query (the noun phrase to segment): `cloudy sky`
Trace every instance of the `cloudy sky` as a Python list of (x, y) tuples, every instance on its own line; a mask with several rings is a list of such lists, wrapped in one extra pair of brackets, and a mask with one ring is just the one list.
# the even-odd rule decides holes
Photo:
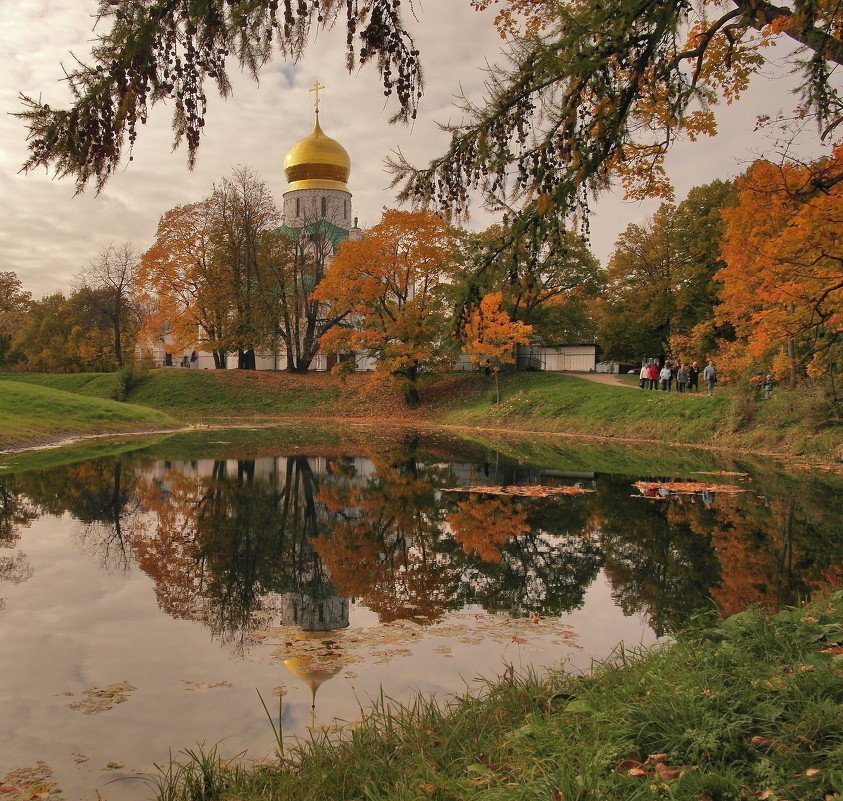
[[(299, 63), (272, 62), (257, 85), (244, 76), (234, 75), (235, 95), (225, 101), (211, 97), (204, 137), (194, 172), (187, 171), (185, 150), (171, 151), (170, 109), (158, 105), (152, 112), (149, 124), (140, 130), (132, 161), (114, 175), (103, 192), (75, 196), (72, 179), (55, 180), (44, 173), (18, 173), (26, 155), (24, 124), (10, 114), (20, 109), (18, 92), (39, 96), (55, 107), (66, 103), (61, 64), (72, 64), (72, 55), (88, 58), (96, 0), (0, 0), (0, 185), (0, 271), (14, 271), (34, 297), (72, 289), (73, 277), (110, 244), (130, 243), (140, 252), (151, 246), (159, 216), (176, 205), (199, 200), (238, 163), (252, 167), (270, 187), (279, 202), (286, 187), (282, 164), (288, 148), (312, 128), (312, 94), (307, 91), (317, 79), (328, 88), (322, 94), (321, 127), (345, 146), (353, 160), (349, 189), (362, 227), (377, 223), (382, 207), (395, 205), (382, 160), (398, 147), (415, 163), (423, 164), (443, 149), (447, 141), (435, 124), (454, 119), (453, 99), (461, 92), (475, 99), (482, 93), (484, 63), (498, 61), (500, 41), (492, 25), (492, 14), (472, 11), (467, 0), (414, 0), (417, 21), (411, 23), (425, 66), (426, 90), (419, 117), (411, 128), (387, 123), (396, 107), (385, 101), (376, 71), (368, 68), (348, 76), (344, 66), (344, 31), (322, 33)], [(770, 151), (771, 144), (752, 131), (756, 115), (792, 105), (788, 76), (758, 81), (741, 102), (719, 113), (720, 134), (710, 141), (676, 147), (668, 165), (680, 200), (693, 185), (739, 174), (755, 156)], [(657, 202), (629, 203), (612, 194), (598, 202), (592, 222), (592, 249), (605, 263), (616, 237), (631, 222), (641, 222), (656, 209)], [(483, 227), (492, 220), (481, 211), (472, 220), (473, 227)], [(809, 143), (807, 155), (821, 152)]]

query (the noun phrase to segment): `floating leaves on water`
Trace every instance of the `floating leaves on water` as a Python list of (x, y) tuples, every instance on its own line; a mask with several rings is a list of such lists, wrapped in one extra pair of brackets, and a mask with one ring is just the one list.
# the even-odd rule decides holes
[(541, 498), (562, 495), (568, 496), (592, 493), (597, 490), (569, 486), (554, 487), (539, 485), (531, 486), (480, 486), (449, 488), (442, 489), (442, 492), (452, 492), (469, 493), (518, 497), (537, 497)]
[(284, 685), (279, 685), (274, 687), (272, 691), (274, 696), (280, 697), (286, 695), (288, 691)]
[(184, 689), (192, 691), (195, 690), (202, 690), (223, 687), (231, 687), (233, 686), (231, 682), (224, 680), (212, 683), (208, 682), (196, 682), (189, 680), (182, 680), (182, 683), (186, 685)]
[(675, 481), (664, 482), (638, 481), (633, 484), (646, 496), (658, 497), (661, 489), (668, 493), (687, 494), (695, 494), (708, 491), (724, 494), (736, 494), (746, 492), (748, 488), (725, 484), (718, 484), (705, 482), (687, 481), (683, 482)]
[[(137, 688), (125, 681), (113, 684), (103, 689), (97, 688), (86, 690), (82, 693), (83, 697), (67, 705), (71, 709), (81, 711), (85, 714), (97, 714), (110, 709), (116, 704), (122, 703), (128, 700), (129, 693), (137, 690)], [(72, 693), (64, 693), (72, 696)]]
[[(423, 639), (447, 639), (453, 642), (472, 646), (492, 642), (505, 646), (528, 643), (540, 638), (549, 639), (552, 644), (578, 648), (576, 635), (571, 627), (556, 619), (536, 618), (515, 618), (490, 614), (460, 614), (442, 623), (426, 626), (407, 620), (399, 620), (365, 629), (326, 632), (323, 636), (306, 633), (296, 626), (278, 626), (259, 632), (269, 644), (277, 644), (270, 657), (274, 661), (283, 661), (293, 675), (321, 675), (323, 680), (357, 663), (384, 664), (398, 657), (413, 656), (413, 648)], [(441, 644), (434, 647), (434, 651), (445, 656), (451, 656), (452, 645)], [(357, 677), (354, 673), (345, 673), (346, 677)]]
[(11, 771), (0, 779), (0, 801), (39, 801), (60, 796), (61, 792), (57, 784), (51, 781), (52, 771), (44, 761), (38, 761), (34, 767), (22, 768)]
[(106, 771), (118, 770), (125, 767), (124, 763), (110, 761), (100, 769)]

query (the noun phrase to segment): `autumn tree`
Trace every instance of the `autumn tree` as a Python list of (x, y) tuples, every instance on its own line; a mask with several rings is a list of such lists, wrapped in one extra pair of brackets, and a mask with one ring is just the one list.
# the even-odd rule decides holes
[(715, 337), (731, 334), (712, 323), (719, 287), (713, 276), (724, 265), (719, 259), (719, 245), (725, 226), (720, 215), (721, 209), (734, 202), (734, 188), (730, 182), (716, 181), (690, 190), (686, 199), (676, 206), (669, 203), (662, 204), (650, 220), (642, 224), (630, 224), (618, 239), (607, 268), (607, 283), (600, 307), (601, 329), (600, 341), (608, 358), (637, 360), (643, 356), (666, 354), (675, 349), (691, 349), (692, 334), (699, 325), (695, 341), (713, 347)]
[(532, 327), (511, 319), (505, 310), (501, 309), (502, 295), (501, 291), (485, 295), (471, 314), (462, 332), (463, 349), (469, 356), (474, 365), (487, 371), (494, 371), (496, 404), (500, 402), (499, 373), (502, 365), (515, 363), (515, 345), (528, 343)]
[(444, 346), (448, 310), (443, 297), (443, 282), (452, 252), (454, 237), (444, 219), (429, 211), (410, 212), (385, 210), (379, 223), (364, 233), (362, 239), (344, 242), (331, 262), (323, 280), (313, 293), (315, 299), (329, 304), (334, 316), (348, 315), (348, 321), (329, 330), (319, 341), (323, 348), (344, 353), (362, 352), (377, 359), (376, 373), (394, 378), (410, 405), (418, 401), (417, 381), (420, 371), (440, 363), (447, 357)]
[[(478, 185), (490, 201), (506, 199), (513, 188), (526, 203), (527, 215), (538, 219), (536, 197), (551, 197), (558, 212), (587, 205), (589, 193), (602, 191), (619, 175), (632, 196), (667, 192), (662, 159), (676, 140), (714, 132), (713, 106), (720, 98), (734, 102), (766, 64), (765, 45), (782, 41), (797, 51), (786, 57), (801, 78), (799, 116), (814, 116), (823, 137), (831, 136), (840, 120), (840, 99), (832, 80), (833, 68), (843, 62), (840, 6), (835, 0), (799, 1), (784, 7), (765, 0), (706, 0), (700, 3), (640, 3), (626, 0), (532, 3), (525, 0), (471, 0), (475, 7), (497, 6), (506, 36), (509, 65), (490, 72), (487, 98), (477, 105), (465, 103), (466, 123), (449, 127), (453, 136), (447, 152), (420, 171), (399, 158), (394, 165), (403, 196), (457, 211), (465, 209), (471, 187)], [(26, 169), (42, 167), (73, 177), (80, 189), (93, 180), (99, 189), (119, 165), (125, 143), (132, 144), (155, 102), (173, 100), (176, 141), (187, 140), (189, 164), (193, 163), (206, 119), (206, 79), (212, 79), (223, 97), (231, 92), (225, 58), (232, 54), (255, 79), (277, 49), (283, 57), (299, 57), (312, 36), (345, 15), (348, 69), (373, 61), (382, 76), (385, 93), (398, 97), (398, 119), (414, 119), (422, 85), (419, 55), (401, 17), (399, 0), (320, 2), (316, 0), (235, 0), (225, 4), (204, 0), (100, 0), (97, 17), (103, 30), (94, 43), (90, 64), (81, 60), (67, 76), (74, 101), (69, 109), (55, 109), (40, 99), (22, 96), (30, 143)]]
[(391, 164), (401, 200), (431, 203), (458, 213), (468, 207), (473, 187), (478, 189), (487, 204), (506, 209), (516, 196), (521, 204), (516, 216), (527, 226), (538, 226), (550, 207), (557, 213), (587, 213), (591, 197), (620, 181), (631, 199), (653, 196), (672, 197), (663, 159), (675, 142), (716, 132), (715, 104), (735, 101), (767, 64), (766, 47), (780, 41), (791, 51), (786, 58), (801, 79), (797, 115), (801, 123), (812, 116), (822, 138), (830, 139), (841, 120), (841, 100), (832, 79), (834, 67), (843, 63), (842, 10), (835, 0), (778, 6), (764, 0), (706, 0), (700, 3), (640, 3), (627, 0), (540, 3), (476, 0), (476, 6), (494, 5), (515, 24), (500, 21), (508, 40), (507, 64), (490, 70), (485, 98), (479, 103), (462, 101), (463, 121), (446, 127), (452, 138), (446, 151), (420, 170), (399, 155)]
[(788, 376), (791, 387), (800, 375), (837, 377), (843, 367), (843, 233), (843, 189), (839, 180), (843, 177), (843, 148), (838, 147), (831, 158), (805, 165), (792, 162), (780, 165), (758, 160), (738, 182), (740, 205), (723, 213), (728, 224), (721, 254), (727, 265), (716, 275), (723, 285), (719, 316), (734, 326), (749, 360), (775, 365), (777, 373)]
[(26, 313), (30, 307), (32, 301), (30, 293), (24, 289), (16, 274), (10, 271), (0, 272), (0, 365), (7, 366), (13, 365), (19, 359), (12, 348), (12, 342), (24, 322)]
[(210, 240), (215, 270), (221, 280), (221, 287), (229, 299), (230, 315), (227, 333), (223, 341), (227, 350), (238, 351), (238, 368), (255, 369), (255, 350), (268, 342), (275, 322), (267, 317), (267, 304), (261, 300), (270, 279), (271, 258), (265, 233), (279, 223), (280, 215), (269, 189), (250, 168), (239, 166), (234, 169), (230, 178), (225, 178), (215, 188), (208, 200), (210, 212)]
[(285, 347), (288, 371), (305, 373), (319, 351), (319, 339), (330, 329), (344, 320), (347, 312), (332, 309), (329, 304), (314, 297), (313, 292), (323, 279), (326, 269), (338, 246), (348, 234), (330, 219), (305, 212), (303, 216), (304, 225), (299, 230), (283, 226), (268, 235), (266, 244), (270, 254), (270, 267), (272, 279), (267, 292), (266, 300), (269, 305), (269, 313), (276, 321), (278, 335)]
[(153, 246), (143, 254), (136, 281), (139, 291), (146, 293), (150, 313), (144, 318), (143, 337), (147, 346), (166, 336), (164, 346), (173, 352), (201, 347), (212, 350), (215, 367), (226, 368), (225, 340), (230, 316), (228, 291), (213, 255), (211, 240), (211, 206), (207, 199), (196, 203), (174, 207), (160, 218)]
[(590, 307), (603, 286), (603, 271), (583, 236), (568, 229), (558, 216), (547, 214), (541, 226), (525, 229), (518, 224), (494, 225), (480, 234), (463, 233), (460, 248), (463, 264), (454, 277), (454, 300), (458, 317), (463, 320), (484, 294), (494, 291), (503, 292), (503, 307), (513, 319), (533, 326), (536, 337), (549, 346), (595, 340), (596, 330)]
[(78, 290), (88, 292), (88, 301), (96, 312), (109, 322), (112, 331), (114, 360), (118, 366), (123, 367), (127, 351), (130, 355), (139, 323), (138, 306), (133, 292), (140, 263), (140, 254), (136, 253), (129, 243), (120, 246), (110, 245), (101, 251), (96, 260), (76, 277)]

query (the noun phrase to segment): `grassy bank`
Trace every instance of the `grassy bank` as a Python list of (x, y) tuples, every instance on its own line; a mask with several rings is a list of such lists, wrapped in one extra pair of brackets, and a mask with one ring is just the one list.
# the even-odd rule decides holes
[(0, 383), (0, 450), (31, 446), (44, 442), (55, 442), (71, 436), (92, 434), (117, 433), (172, 426), (176, 424), (175, 420), (155, 409), (95, 397), (91, 397), (45, 386), (5, 381)]
[[(719, 385), (715, 396), (649, 392), (629, 386), (608, 386), (568, 374), (522, 373), (501, 376), (501, 403), (494, 403), (492, 383), (475, 374), (452, 374), (425, 377), (421, 383), (422, 404), (412, 409), (405, 406), (400, 396), (368, 375), (354, 375), (344, 379), (322, 373), (299, 376), (283, 373), (244, 371), (195, 371), (170, 369), (154, 371), (127, 387), (125, 398), (133, 404), (155, 409), (181, 421), (228, 421), (290, 417), (405, 421), (475, 428), (572, 433), (617, 438), (706, 445), (805, 456), (829, 463), (843, 455), (843, 425), (830, 423), (831, 416), (822, 399), (807, 393), (779, 390), (771, 401), (759, 400), (745, 389)], [(3, 375), (0, 387), (22, 385), (99, 398), (113, 397), (119, 388), (117, 374), (83, 375)], [(5, 424), (0, 423), (0, 438), (6, 433)]]
[(289, 744), (279, 731), (280, 758), (273, 764), (248, 768), (226, 761), (215, 751), (186, 755), (163, 772), (159, 790), (164, 801), (249, 799), (409, 801), (567, 799), (718, 801), (728, 799), (813, 800), (843, 798), (843, 686), (840, 642), (843, 638), (843, 591), (829, 599), (770, 617), (757, 610), (740, 613), (717, 625), (679, 635), (675, 643), (647, 653), (619, 650), (610, 662), (596, 666), (589, 675), (575, 676), (559, 670), (541, 678), (508, 676), (475, 692), (441, 705), (423, 697), (401, 707), (375, 709), (338, 741), (316, 734), (310, 742)]

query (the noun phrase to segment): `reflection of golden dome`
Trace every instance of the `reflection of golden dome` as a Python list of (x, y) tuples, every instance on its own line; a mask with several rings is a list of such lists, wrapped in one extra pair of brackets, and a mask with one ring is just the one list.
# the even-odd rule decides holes
[(350, 174), (351, 164), (347, 151), (335, 140), (325, 135), (319, 127), (318, 112), (312, 133), (293, 145), (285, 156), (284, 169), (289, 185), (288, 190), (309, 189), (330, 189), (347, 191), (347, 182)]
[[(331, 653), (332, 649), (326, 645), (327, 653), (310, 653), (306, 652), (298, 656), (283, 661), (284, 666), (290, 674), (304, 682), (311, 689), (312, 703), (315, 707), (315, 700), (316, 692), (321, 685), (338, 674), (345, 666), (341, 656), (341, 649), (334, 644), (335, 653)], [(295, 637), (295, 641), (326, 640), (326, 632), (307, 632), (303, 631)], [(336, 635), (336, 631), (329, 634)]]

